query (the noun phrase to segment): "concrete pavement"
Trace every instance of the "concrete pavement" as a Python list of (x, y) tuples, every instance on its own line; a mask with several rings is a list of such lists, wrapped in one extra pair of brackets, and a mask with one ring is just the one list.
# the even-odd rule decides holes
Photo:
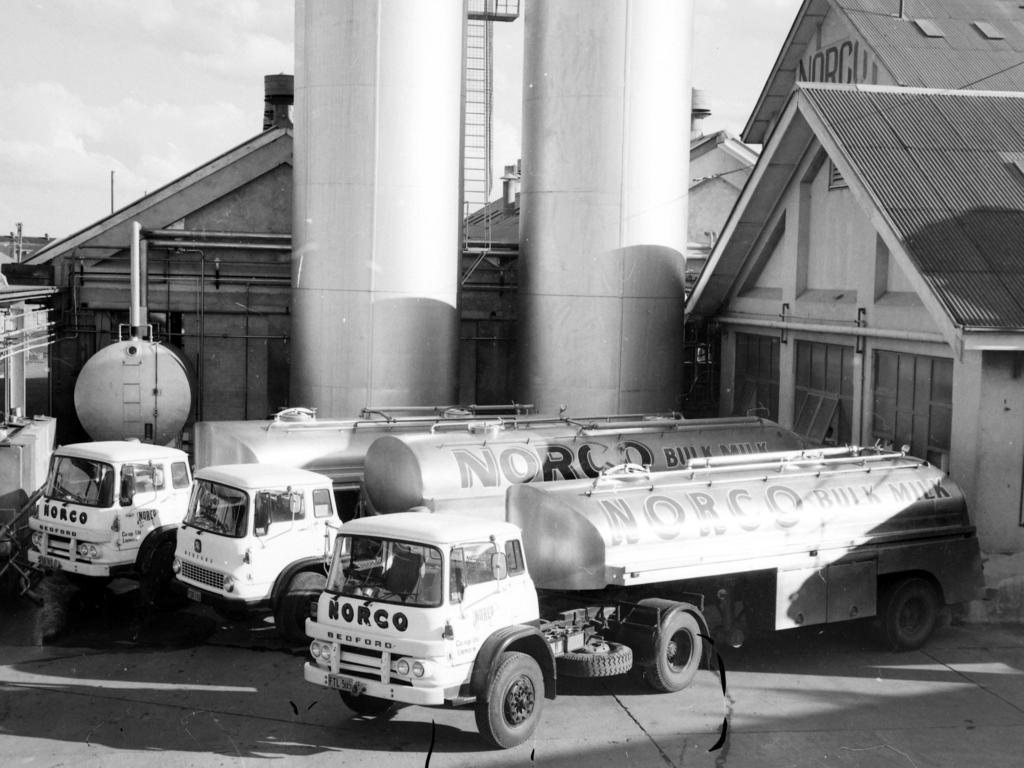
[[(300, 671), (307, 651), (284, 647), (269, 622), (227, 623), (200, 605), (171, 615), (143, 615), (116, 603), (106, 612), (87, 608), (71, 615), (69, 631), (44, 645), (33, 644), (32, 629), (38, 622), (29, 608), (0, 608), (0, 763), (9, 766), (137, 766), (152, 759), (164, 766), (344, 765), (348, 768), (391, 766), (672, 766), (1017, 766), (1024, 760), (1024, 627), (992, 624), (943, 627), (924, 650), (897, 655), (879, 650), (861, 626), (841, 625), (754, 637), (742, 650), (722, 649), (727, 687), (724, 697), (717, 674), (703, 670), (692, 687), (675, 694), (655, 694), (631, 677), (596, 680), (561, 680), (558, 699), (547, 703), (535, 740), (510, 751), (489, 750), (477, 736), (472, 711), (403, 707), (387, 720), (355, 718), (333, 693), (305, 684)], [(722, 748), (709, 752), (722, 735), (723, 720), (729, 724)]]

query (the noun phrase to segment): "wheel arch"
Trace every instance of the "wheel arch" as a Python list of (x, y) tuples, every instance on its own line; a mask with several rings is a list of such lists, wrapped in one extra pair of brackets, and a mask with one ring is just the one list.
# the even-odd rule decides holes
[(282, 597), (294, 576), (301, 572), (323, 573), (323, 560), (315, 557), (307, 557), (295, 561), (287, 566), (278, 574), (271, 591), (271, 612), (277, 612)]
[(543, 674), (545, 690), (545, 698), (552, 699), (556, 698), (556, 686), (557, 676), (554, 658), (548, 645), (538, 628), (531, 625), (520, 624), (499, 629), (487, 638), (477, 653), (471, 677), (471, 693), (478, 698), (486, 692), (502, 654), (506, 652), (517, 651), (530, 656), (536, 660)]
[[(683, 601), (676, 601), (664, 598), (647, 598), (637, 601), (640, 605), (658, 608), (661, 612), (661, 622), (655, 630), (660, 634), (662, 625), (674, 614), (681, 612), (689, 613), (696, 621), (703, 637), (701, 661), (704, 668), (711, 668), (713, 642), (709, 625), (701, 609), (692, 603)], [(637, 666), (641, 666), (649, 662), (649, 659), (641, 658), (637, 662)]]
[(926, 569), (917, 568), (901, 571), (888, 572), (878, 575), (877, 583), (878, 595), (880, 601), (885, 590), (892, 587), (902, 581), (913, 578), (919, 578), (930, 583), (935, 588), (940, 604), (940, 608), (947, 605), (946, 594), (941, 581), (935, 574)]
[(178, 524), (169, 524), (153, 529), (141, 542), (134, 566), (137, 573), (141, 573), (145, 568), (157, 547), (166, 541), (171, 540), (176, 547)]

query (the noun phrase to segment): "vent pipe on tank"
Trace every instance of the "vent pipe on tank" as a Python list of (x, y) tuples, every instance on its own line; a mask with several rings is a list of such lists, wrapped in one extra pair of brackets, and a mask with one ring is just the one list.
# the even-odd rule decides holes
[(130, 248), (130, 298), (129, 319), (131, 338), (142, 339), (148, 326), (148, 314), (147, 307), (148, 299), (146, 287), (148, 282), (146, 278), (148, 254), (147, 243), (141, 238), (141, 224), (133, 221)]

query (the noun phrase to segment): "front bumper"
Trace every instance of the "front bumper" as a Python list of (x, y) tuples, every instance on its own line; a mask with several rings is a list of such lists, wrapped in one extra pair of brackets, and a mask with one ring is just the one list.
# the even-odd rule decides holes
[(232, 597), (175, 579), (172, 585), (172, 589), (183, 594), (191, 601), (211, 606), (218, 611), (229, 615), (236, 614), (253, 614), (268, 611), (271, 607), (271, 600), (267, 598), (252, 598)]
[(132, 570), (134, 563), (120, 564), (98, 563), (75, 561), (51, 555), (43, 555), (34, 549), (29, 549), (28, 554), (28, 561), (39, 569), (54, 571), (58, 570), (70, 573), (93, 577), (110, 577)]
[(446, 702), (445, 688), (435, 687), (418, 687), (388, 684), (344, 674), (333, 674), (328, 670), (312, 662), (306, 662), (304, 666), (304, 679), (308, 682), (327, 688), (352, 691), (353, 686), (359, 690), (359, 695), (366, 695), (390, 701), (427, 706), (439, 706)]

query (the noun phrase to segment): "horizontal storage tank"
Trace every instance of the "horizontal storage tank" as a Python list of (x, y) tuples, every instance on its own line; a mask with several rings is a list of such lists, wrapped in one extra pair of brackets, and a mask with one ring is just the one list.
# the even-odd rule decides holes
[(175, 441), (188, 420), (192, 407), (195, 388), (195, 378), (187, 361), (176, 349), (159, 343), (132, 338), (114, 343), (101, 349), (86, 362), (77, 379), (74, 396), (75, 408), (82, 425), (93, 440), (119, 440), (133, 438), (162, 445)]
[[(539, 588), (582, 590), (699, 578), (718, 574), (828, 564), (868, 544), (896, 544), (911, 537), (974, 536), (961, 490), (939, 469), (915, 458), (850, 449), (847, 457), (815, 459), (797, 456), (765, 463), (644, 475), (632, 473), (595, 480), (515, 486), (508, 490), (507, 518), (524, 530), (524, 547), (532, 577)], [(958, 549), (958, 557), (972, 552)]]
[(471, 427), (469, 431), (447, 431), (430, 434), (383, 436), (371, 445), (366, 456), (364, 491), (369, 506), (375, 513), (393, 513), (424, 506), (435, 512), (463, 512), (503, 519), (505, 491), (512, 484), (594, 477), (604, 468), (624, 463), (647, 465), (655, 472), (686, 466), (687, 460), (710, 456), (741, 455), (805, 448), (805, 440), (773, 422), (752, 417), (697, 420), (672, 419), (616, 421), (566, 419), (554, 422), (525, 422), (502, 429)]

